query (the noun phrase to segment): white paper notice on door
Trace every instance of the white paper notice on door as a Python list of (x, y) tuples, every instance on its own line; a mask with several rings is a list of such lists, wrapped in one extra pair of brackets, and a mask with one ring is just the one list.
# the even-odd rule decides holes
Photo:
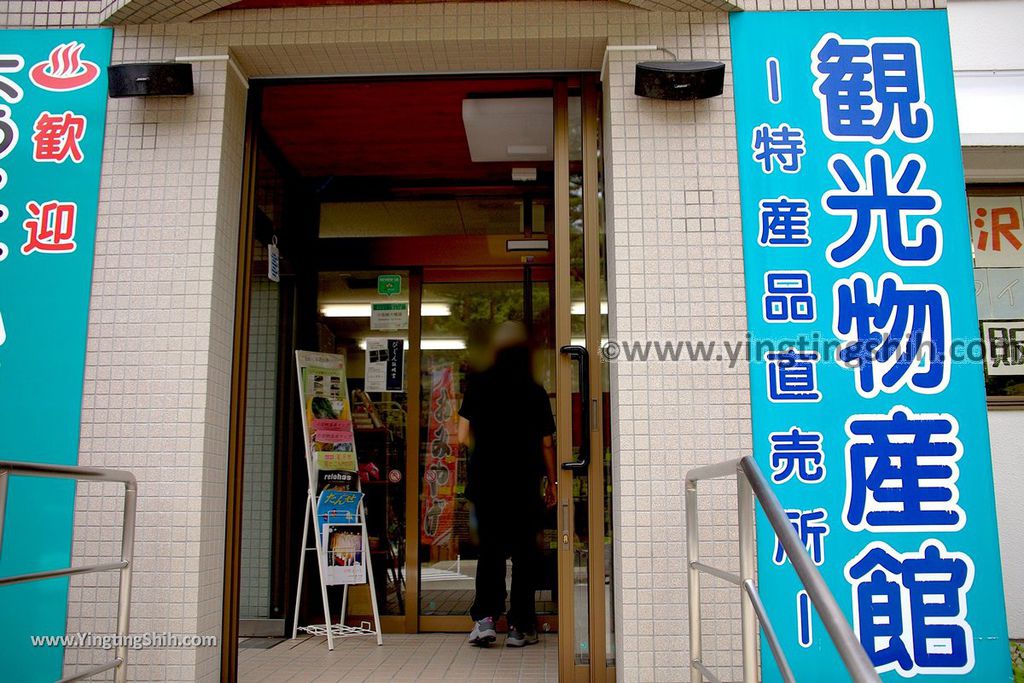
[(367, 338), (366, 344), (365, 381), (364, 390), (368, 392), (399, 392), (404, 391), (404, 339), (380, 338)]
[(409, 308), (407, 303), (371, 303), (370, 330), (408, 330)]

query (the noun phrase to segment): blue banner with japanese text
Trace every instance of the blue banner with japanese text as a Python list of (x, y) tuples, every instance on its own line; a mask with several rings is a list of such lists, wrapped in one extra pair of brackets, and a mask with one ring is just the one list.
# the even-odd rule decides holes
[[(108, 29), (78, 30), (0, 30), (0, 435), (0, 459), (75, 465), (78, 457), (87, 329), (106, 109), (107, 67), (111, 56), (112, 32)], [(75, 484), (65, 480), (12, 477), (9, 484), (0, 555), (0, 577), (70, 566)], [(4, 680), (51, 681), (61, 677), (64, 648), (60, 642), (32, 642), (33, 637), (65, 636), (68, 580), (58, 579), (0, 588), (4, 617), (0, 619)]]
[[(1009, 681), (1010, 673), (981, 354), (947, 21), (945, 11), (736, 13), (730, 17), (734, 78), (748, 320), (751, 337), (751, 392), (755, 459), (771, 481), (791, 523), (840, 604), (883, 680), (894, 681), (921, 675), (930, 680)], [(840, 659), (766, 519), (758, 513), (758, 585), (798, 681), (842, 680)], [(762, 646), (764, 681), (781, 680), (768, 648)]]

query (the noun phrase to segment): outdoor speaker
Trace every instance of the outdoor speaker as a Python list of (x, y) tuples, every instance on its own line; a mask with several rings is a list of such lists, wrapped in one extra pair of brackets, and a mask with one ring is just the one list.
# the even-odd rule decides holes
[(635, 95), (643, 97), (667, 100), (693, 100), (709, 98), (721, 95), (723, 91), (725, 66), (723, 62), (709, 61), (648, 61), (637, 63), (635, 75)]
[(171, 62), (167, 63), (142, 63), (113, 65), (108, 68), (108, 93), (111, 98), (157, 96), (184, 96), (194, 94), (193, 85), (192, 64), (183, 62)]

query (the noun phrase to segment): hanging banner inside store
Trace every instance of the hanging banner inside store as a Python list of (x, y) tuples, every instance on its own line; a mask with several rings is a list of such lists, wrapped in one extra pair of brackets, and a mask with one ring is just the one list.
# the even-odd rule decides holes
[[(86, 339), (106, 109), (106, 73), (111, 53), (111, 30), (0, 30), (0, 427), (4, 459), (74, 465), (78, 460)], [(70, 566), (74, 488), (72, 481), (15, 477), (9, 483), (0, 567), (1, 576)], [(6, 612), (20, 617), (0, 620), (0, 642), (6, 643), (5, 669), (18, 672), (22, 681), (51, 681), (61, 677), (63, 647), (31, 648), (31, 635), (64, 635), (66, 622), (67, 578), (2, 588), (0, 598)]]
[[(921, 676), (930, 681), (1009, 681), (1006, 628), (971, 250), (945, 11), (892, 12), (750, 12), (731, 15), (746, 287), (751, 348), (751, 385), (754, 451), (797, 532), (885, 681)], [(766, 518), (758, 513), (758, 586), (798, 680), (819, 680), (822, 671), (843, 671), (842, 663)], [(765, 682), (782, 680), (766, 642), (761, 647)]]
[(452, 365), (446, 364), (434, 368), (431, 373), (431, 383), (426, 454), (424, 463), (423, 500), (421, 524), (421, 542), (426, 545), (445, 545), (450, 539), (453, 527), (456, 480), (456, 462), (459, 449), (456, 406)]

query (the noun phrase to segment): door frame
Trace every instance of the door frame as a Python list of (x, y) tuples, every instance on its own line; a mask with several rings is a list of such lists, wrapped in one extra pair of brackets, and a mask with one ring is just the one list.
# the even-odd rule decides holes
[[(565, 635), (558, 640), (560, 681), (600, 683), (615, 680), (615, 667), (607, 663), (605, 588), (604, 510), (605, 506), (603, 384), (600, 350), (601, 318), (600, 298), (602, 273), (600, 255), (599, 146), (600, 83), (596, 74), (582, 74), (579, 82), (583, 184), (582, 191), (585, 337), (583, 344), (590, 354), (589, 372), (590, 402), (580, 408), (589, 413), (589, 465), (585, 475), (587, 479), (588, 588), (587, 592), (588, 642), (589, 662), (576, 661), (575, 647), (576, 605), (574, 554), (575, 507), (573, 497), (573, 472), (563, 466), (573, 460), (572, 359), (559, 352), (556, 370), (556, 431), (564, 437), (557, 439), (557, 460), (559, 464), (558, 510), (559, 530), (559, 603), (560, 633)], [(571, 344), (571, 272), (569, 188), (570, 163), (567, 83), (563, 81), (555, 87), (555, 272), (556, 346), (560, 349)]]
[[(600, 307), (598, 165), (598, 118), (601, 106), (600, 83), (596, 72), (546, 73), (554, 85), (554, 259), (550, 252), (536, 254), (535, 266), (554, 269), (556, 347), (571, 344), (569, 268), (569, 140), (568, 101), (570, 88), (580, 91), (583, 154), (584, 284), (586, 319), (586, 346), (592, 353), (589, 377), (591, 389), (590, 451), (588, 515), (589, 521), (589, 650), (601, 654), (587, 663), (575, 663), (573, 640), (574, 612), (573, 542), (559, 544), (559, 662), (560, 681), (614, 682), (615, 666), (606, 664), (605, 599), (603, 392), (600, 364)], [(221, 662), (221, 681), (237, 677), (243, 482), (243, 456), (252, 246), (260, 93), (264, 85), (307, 82), (314, 79), (258, 79), (250, 90), (243, 153), (242, 186), (229, 421)], [(560, 465), (572, 460), (571, 360), (556, 352), (556, 430), (569, 437), (555, 440), (560, 482), (558, 498), (559, 541), (566, 532), (572, 538), (572, 475)], [(463, 617), (419, 617), (419, 579), (418, 550), (419, 488), (410, 481), (406, 488), (407, 515), (416, 510), (417, 524), (407, 526), (405, 615), (380, 618), (385, 631), (420, 632), (424, 619), (449, 620), (451, 629), (464, 627)], [(376, 264), (365, 257), (381, 255), (379, 245), (367, 244), (359, 268), (363, 270), (404, 267), (410, 274), (410, 350), (421, 329), (419, 306), (425, 267), (472, 266), (463, 259), (458, 264), (442, 257), (431, 263), (408, 263), (413, 255), (422, 259), (423, 252), (416, 248)], [(407, 438), (407, 472), (419, 471), (419, 354), (408, 354), (407, 367), (410, 399), (407, 423), (417, 429), (416, 439)], [(355, 267), (343, 254), (316, 251), (309, 264), (320, 270), (334, 266)], [(495, 239), (466, 240), (465, 248), (497, 252)], [(423, 79), (475, 77), (469, 74), (422, 75)], [(383, 78), (356, 77), (314, 80), (379, 80)], [(530, 76), (511, 74), (486, 74), (497, 79)], [(319, 241), (314, 237), (307, 244), (316, 248)], [(508, 254), (509, 266), (519, 256)]]

